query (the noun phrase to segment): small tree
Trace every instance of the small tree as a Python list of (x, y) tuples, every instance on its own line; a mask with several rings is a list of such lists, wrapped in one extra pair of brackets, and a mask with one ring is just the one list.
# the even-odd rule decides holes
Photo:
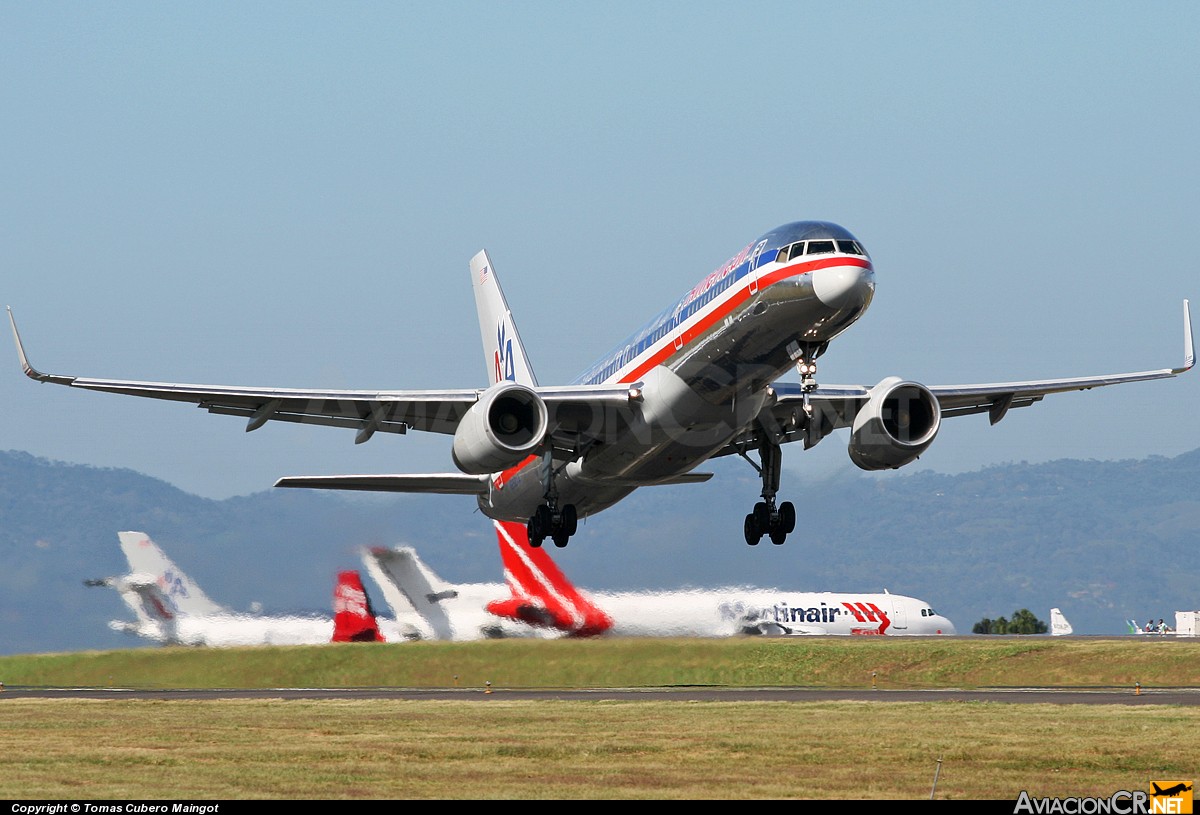
[(973, 626), (973, 633), (1002, 635), (1007, 634), (1042, 634), (1048, 631), (1048, 625), (1040, 620), (1028, 609), (1020, 609), (1014, 613), (1011, 621), (1003, 617), (993, 620), (985, 618)]

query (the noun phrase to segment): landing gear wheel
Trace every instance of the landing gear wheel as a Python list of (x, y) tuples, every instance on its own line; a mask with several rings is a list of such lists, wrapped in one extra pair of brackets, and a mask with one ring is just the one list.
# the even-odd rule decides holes
[(556, 547), (561, 548), (566, 547), (569, 541), (570, 536), (564, 533), (554, 534), (552, 539)]
[(753, 511), (754, 520), (760, 535), (770, 527), (770, 509), (766, 502), (760, 501), (755, 504)]
[(568, 504), (563, 507), (562, 513), (561, 528), (564, 539), (562, 543), (558, 543), (557, 536), (555, 539), (556, 544), (561, 547), (566, 545), (567, 540), (577, 532), (577, 510), (573, 504)]
[(775, 529), (770, 531), (769, 535), (773, 544), (780, 545), (784, 543), (788, 534), (781, 529)]
[(533, 530), (534, 522), (531, 520), (527, 525), (527, 532), (529, 545), (534, 548), (540, 548), (544, 540), (543, 536)]
[(762, 534), (761, 529), (758, 525), (755, 515), (753, 513), (746, 515), (744, 523), (744, 534), (747, 544), (753, 546), (758, 544)]
[[(796, 512), (793, 502), (784, 502), (779, 507), (779, 527), (785, 535), (794, 531), (796, 520)], [(779, 544), (783, 541), (775, 541)]]
[(538, 506), (527, 525), (527, 529), (530, 545), (535, 548), (540, 547), (546, 536), (552, 533), (552, 517), (549, 507), (543, 504)]

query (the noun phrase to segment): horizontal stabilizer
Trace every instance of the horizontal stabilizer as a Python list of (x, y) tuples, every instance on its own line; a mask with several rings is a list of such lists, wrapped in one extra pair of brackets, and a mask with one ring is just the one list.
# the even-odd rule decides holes
[(486, 494), (488, 490), (488, 476), (456, 473), (437, 473), (433, 474), (399, 474), (283, 477), (275, 483), (275, 487), (412, 493), (473, 495)]

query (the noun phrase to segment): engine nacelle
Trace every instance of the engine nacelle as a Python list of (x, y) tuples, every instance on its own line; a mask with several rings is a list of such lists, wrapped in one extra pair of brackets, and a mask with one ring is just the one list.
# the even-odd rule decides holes
[(851, 460), (859, 467), (869, 471), (899, 468), (913, 461), (931, 445), (939, 429), (941, 414), (940, 403), (929, 389), (919, 383), (888, 377), (871, 389), (868, 401), (859, 411), (854, 420), (848, 449)]
[(498, 472), (516, 464), (538, 450), (546, 436), (548, 427), (548, 412), (544, 402), (531, 388), (512, 382), (501, 382), (486, 390), (459, 423), (454, 436), (452, 455), (454, 462), (463, 472), (476, 475)]

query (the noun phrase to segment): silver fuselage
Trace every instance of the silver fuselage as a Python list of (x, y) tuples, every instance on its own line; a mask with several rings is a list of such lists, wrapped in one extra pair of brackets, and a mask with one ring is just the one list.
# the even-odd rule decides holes
[[(748, 428), (771, 399), (770, 385), (793, 367), (796, 347), (819, 347), (845, 330), (867, 310), (874, 292), (874, 268), (865, 253), (826, 252), (779, 260), (780, 250), (806, 240), (810, 246), (855, 238), (840, 226), (823, 222), (798, 222), (775, 229), (754, 241), (579, 378), (578, 383), (641, 384), (642, 401), (632, 406), (621, 430), (577, 456), (566, 454), (554, 461), (559, 503), (574, 503), (580, 518), (611, 506), (638, 487), (670, 482), (706, 461)], [(532, 458), (492, 478), (489, 493), (479, 497), (480, 510), (495, 520), (525, 521), (546, 498), (545, 460)]]

